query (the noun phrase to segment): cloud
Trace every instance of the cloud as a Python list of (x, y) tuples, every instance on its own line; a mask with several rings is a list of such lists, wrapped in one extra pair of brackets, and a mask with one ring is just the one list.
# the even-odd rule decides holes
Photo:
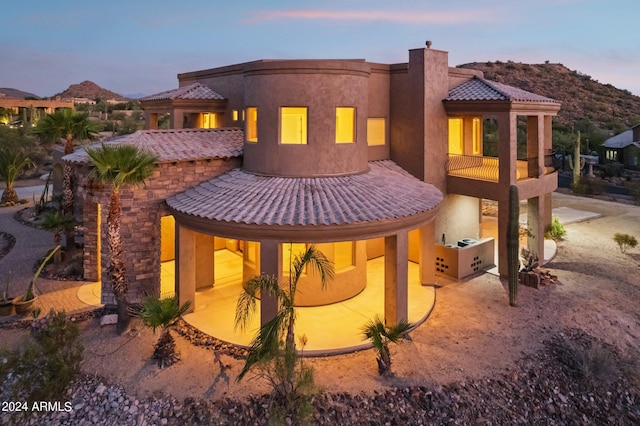
[(270, 11), (254, 15), (249, 22), (255, 22), (271, 20), (286, 19), (326, 20), (341, 21), (359, 21), (363, 22), (380, 21), (409, 24), (459, 24), (492, 21), (496, 18), (485, 10), (475, 10), (419, 12), (408, 12), (381, 10), (361, 11), (353, 10), (349, 11), (329, 10), (281, 10), (279, 11)]

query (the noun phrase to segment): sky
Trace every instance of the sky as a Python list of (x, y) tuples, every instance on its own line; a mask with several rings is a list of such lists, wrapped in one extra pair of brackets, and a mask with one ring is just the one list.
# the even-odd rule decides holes
[(1, 41), (0, 46), (0, 86), (22, 90), (41, 96), (51, 96), (87, 79), (121, 95), (142, 94), (148, 95), (178, 87), (177, 74), (260, 59), (359, 58), (382, 63), (408, 62), (408, 49), (424, 47), (426, 40), (432, 41), (432, 48), (449, 52), (449, 65), (500, 60), (528, 63), (558, 63), (640, 96), (640, 0), (546, 0), (528, 1), (506, 0), (328, 0), (312, 2), (281, 0), (242, 0), (230, 1), (208, 0), (110, 0), (101, 2), (81, 0), (29, 0), (5, 5), (0, 10)]

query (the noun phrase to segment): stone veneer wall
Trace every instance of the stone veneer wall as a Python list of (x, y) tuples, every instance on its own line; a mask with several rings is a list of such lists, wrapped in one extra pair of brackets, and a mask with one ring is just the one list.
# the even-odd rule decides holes
[[(168, 163), (162, 163), (147, 181), (145, 186), (137, 187), (126, 187), (121, 190), (122, 225), (121, 230), (125, 263), (129, 285), (129, 296), (131, 301), (138, 301), (146, 292), (159, 291), (160, 285), (160, 218), (168, 213), (164, 199), (242, 165), (242, 157), (228, 159), (214, 159)], [(110, 191), (108, 187), (99, 188), (91, 184), (88, 165), (76, 166), (76, 211), (84, 224), (84, 276), (86, 280), (102, 280), (102, 304), (115, 304), (108, 275), (106, 271), (108, 265), (107, 224), (107, 216)], [(98, 217), (98, 204), (100, 206), (101, 233), (97, 231)], [(99, 246), (101, 247), (102, 259), (98, 259)]]

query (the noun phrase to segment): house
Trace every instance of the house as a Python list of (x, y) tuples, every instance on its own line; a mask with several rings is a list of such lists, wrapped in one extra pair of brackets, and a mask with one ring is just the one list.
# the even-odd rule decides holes
[[(420, 283), (433, 286), (438, 275), (462, 278), (498, 263), (500, 275), (507, 275), (506, 240), (509, 186), (516, 185), (528, 206), (529, 250), (542, 255), (544, 248), (543, 234), (551, 221), (551, 193), (557, 188), (557, 174), (551, 164), (551, 122), (561, 106), (557, 101), (482, 78), (481, 72), (448, 67), (448, 52), (427, 48), (410, 50), (408, 63), (382, 64), (358, 60), (263, 60), (180, 74), (178, 88), (141, 99), (149, 129), (108, 142), (133, 144), (156, 153), (160, 158), (157, 170), (144, 187), (122, 192), (123, 232), (128, 277), (134, 298), (145, 291), (159, 291), (162, 262), (175, 261), (175, 290), (181, 301), (197, 299), (196, 292), (214, 285), (217, 252), (224, 248), (240, 255), (243, 281), (261, 272), (286, 277), (290, 256), (314, 243), (336, 264), (336, 281), (330, 290), (322, 290), (312, 273), (303, 278), (300, 306), (333, 304), (358, 295), (367, 285), (367, 261), (384, 255), (384, 317), (391, 323), (408, 316), (407, 263), (418, 264)], [(81, 149), (63, 159), (75, 165), (78, 207), (84, 226), (84, 262), (86, 279), (103, 280), (102, 302), (113, 302), (107, 279), (100, 273), (106, 264), (104, 226), (108, 193), (90, 181), (88, 159)], [(494, 259), (494, 240), (482, 236), (482, 198), (498, 201), (498, 259)], [(261, 300), (261, 322), (274, 316), (276, 302), (265, 296)], [(157, 130), (159, 117), (170, 115), (170, 129)]]
[(615, 162), (623, 164), (624, 168), (640, 170), (640, 123), (629, 129), (608, 139), (603, 143), (604, 157), (604, 163), (610, 163)]

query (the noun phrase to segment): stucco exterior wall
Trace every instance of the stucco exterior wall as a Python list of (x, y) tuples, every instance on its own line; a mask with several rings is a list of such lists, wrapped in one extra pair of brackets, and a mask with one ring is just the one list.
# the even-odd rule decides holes
[[(129, 286), (130, 299), (136, 301), (146, 292), (159, 291), (160, 277), (160, 253), (161, 249), (160, 218), (168, 213), (164, 199), (228, 171), (241, 165), (241, 157), (230, 159), (216, 159), (160, 164), (143, 187), (126, 187), (121, 190), (122, 225), (121, 230), (125, 264)], [(108, 266), (107, 221), (108, 204), (110, 199), (110, 189), (97, 187), (89, 182), (89, 167), (85, 165), (76, 167), (77, 186), (75, 196), (84, 206), (82, 217), (85, 228), (84, 235), (85, 242), (84, 253), (84, 275), (87, 280), (102, 280), (102, 304), (116, 303), (111, 291), (111, 284), (106, 270)], [(97, 259), (101, 251), (101, 259)]]
[[(253, 63), (245, 70), (245, 107), (258, 107), (257, 142), (246, 142), (244, 148), (244, 169), (266, 175), (295, 177), (344, 175), (363, 172), (368, 169), (366, 131), (366, 120), (368, 116), (368, 89), (369, 67), (365, 62), (326, 60), (301, 61), (277, 61)], [(300, 145), (280, 144), (280, 107), (307, 107), (307, 143)], [(336, 144), (336, 107), (354, 107), (356, 111), (355, 143)]]

